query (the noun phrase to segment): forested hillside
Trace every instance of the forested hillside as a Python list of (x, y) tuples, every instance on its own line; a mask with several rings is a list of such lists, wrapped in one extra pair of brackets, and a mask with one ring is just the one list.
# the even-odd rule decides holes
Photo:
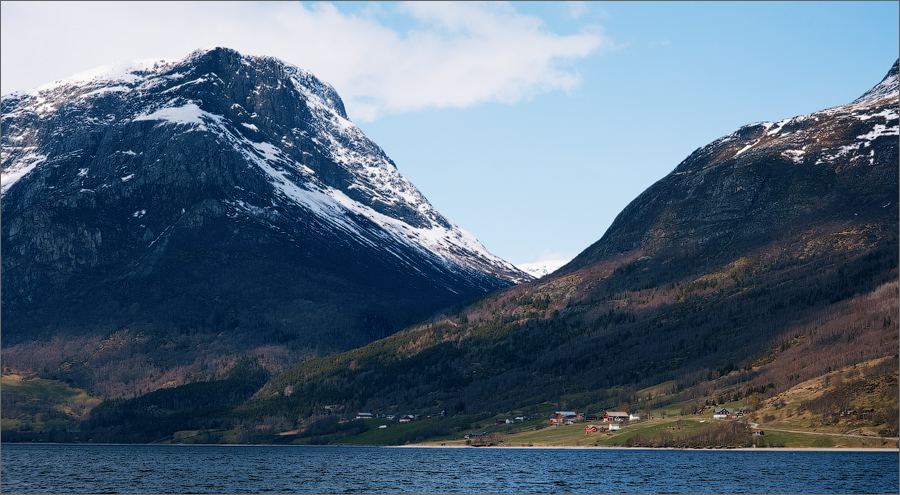
[[(744, 397), (756, 393), (771, 396), (837, 368), (896, 355), (898, 342), (898, 161), (897, 62), (881, 83), (851, 104), (776, 122), (752, 124), (699, 149), (626, 207), (603, 237), (555, 274), (455, 307), (429, 322), (357, 350), (307, 362), (273, 379), (244, 409), (247, 416), (282, 415), (289, 421), (328, 410), (492, 412), (533, 407), (547, 401), (568, 409), (583, 407), (601, 409), (636, 400), (676, 401), (697, 397)], [(659, 383), (672, 383), (663, 398), (637, 397), (633, 392)]]
[(286, 417), (306, 417), (336, 403), (345, 411), (370, 410), (379, 412), (420, 411), (424, 413), (446, 411), (494, 412), (526, 408), (545, 402), (559, 403), (564, 409), (585, 408), (600, 410), (639, 399), (632, 392), (657, 383), (673, 382), (665, 400), (671, 402), (714, 394), (743, 397), (758, 391), (772, 396), (792, 385), (846, 365), (894, 354), (897, 346), (897, 246), (894, 233), (893, 246), (863, 254), (831, 251), (800, 260), (781, 251), (744, 258), (701, 274), (682, 275), (649, 260), (622, 258), (548, 282), (524, 284), (491, 298), (455, 308), (444, 317), (354, 351), (309, 361), (273, 379), (248, 407), (254, 416), (280, 414)]

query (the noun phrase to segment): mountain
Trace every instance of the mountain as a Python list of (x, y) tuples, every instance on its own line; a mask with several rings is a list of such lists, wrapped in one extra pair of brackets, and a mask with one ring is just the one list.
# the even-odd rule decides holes
[(531, 275), (536, 278), (540, 278), (553, 272), (568, 263), (571, 260), (551, 260), (547, 261), (543, 261), (516, 265), (517, 268)]
[(270, 370), (293, 364), (304, 358), (358, 347), (428, 317), (434, 310), (532, 277), (490, 253), (473, 237), (437, 212), (380, 148), (349, 121), (337, 91), (311, 73), (271, 57), (245, 56), (229, 48), (198, 49), (182, 60), (148, 60), (105, 66), (25, 92), (2, 96), (2, 290), (4, 365), (43, 371), (90, 389), (97, 380), (134, 381), (149, 389), (184, 382), (189, 374), (221, 368), (222, 356), (265, 354)]
[[(898, 66), (896, 62), (881, 83), (852, 103), (789, 119), (748, 125), (699, 149), (630, 203), (597, 242), (552, 274), (452, 308), (426, 322), (359, 349), (303, 363), (277, 376), (235, 413), (243, 418), (282, 417), (287, 428), (309, 428), (309, 423), (292, 420), (369, 411), (375, 413), (419, 412), (423, 414), (468, 412), (488, 417), (508, 410), (534, 414), (548, 401), (563, 410), (646, 409), (693, 401), (715, 404), (755, 397), (758, 403), (778, 409), (775, 396), (805, 381), (860, 364), (881, 362), (897, 355), (900, 233), (898, 199)], [(896, 417), (896, 403), (870, 403), (885, 417)], [(884, 383), (896, 383), (896, 376), (884, 376)]]
[(674, 171), (642, 193), (619, 214), (602, 239), (577, 256), (564, 270), (571, 271), (618, 253), (641, 250), (645, 256), (667, 259), (690, 259), (694, 262), (720, 261), (793, 234), (800, 230), (841, 223), (863, 226), (869, 221), (880, 223), (888, 212), (896, 210), (897, 188), (886, 187), (897, 183), (897, 169), (883, 164), (897, 165), (897, 64), (893, 65), (881, 83), (850, 104), (775, 122), (765, 122), (748, 125), (695, 151), (676, 167)]

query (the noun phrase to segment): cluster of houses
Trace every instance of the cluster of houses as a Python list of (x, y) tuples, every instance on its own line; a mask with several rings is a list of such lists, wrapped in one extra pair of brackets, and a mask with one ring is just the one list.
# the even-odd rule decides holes
[(738, 418), (743, 417), (745, 413), (749, 413), (750, 412), (749, 408), (740, 407), (736, 410), (724, 408), (718, 408), (714, 410), (713, 415), (713, 419), (727, 419), (733, 417)]
[[(602, 416), (571, 411), (556, 411), (551, 416), (552, 424), (556, 426), (563, 425), (571, 425), (577, 423), (602, 421), (606, 423), (615, 423), (625, 421), (637, 421), (641, 419), (638, 414), (630, 414), (626, 412), (614, 411), (608, 411)], [(423, 416), (416, 414), (404, 414), (400, 415), (386, 414), (375, 415), (368, 412), (358, 412), (355, 419), (373, 419), (377, 418), (397, 421), (403, 423), (420, 420)], [(740, 418), (751, 410), (741, 407), (736, 410), (724, 408), (714, 409), (713, 418), (717, 419)], [(840, 411), (840, 417), (865, 417), (872, 414), (875, 410), (854, 411)], [(495, 420), (495, 425), (520, 423), (531, 419), (524, 416), (518, 416), (514, 418), (500, 419)], [(605, 427), (598, 427), (597, 431), (605, 431), (619, 429), (618, 427)], [(425, 416), (427, 418), (446, 415), (443, 410), (439, 413)], [(693, 414), (701, 414), (701, 410)]]
[(616, 423), (611, 423), (607, 425), (595, 425), (591, 424), (586, 426), (586, 434), (602, 432), (609, 432), (622, 429), (620, 425)]
[[(375, 419), (375, 418), (391, 420), (392, 421), (396, 420), (400, 423), (407, 423), (420, 420), (424, 416), (417, 414), (404, 414), (400, 415), (386, 414), (380, 414), (376, 416), (374, 414), (367, 412), (358, 412), (355, 417), (355, 419)], [(439, 413), (425, 416), (427, 418), (442, 416), (446, 415), (444, 410)]]
[(511, 424), (524, 422), (529, 420), (530, 418), (523, 416), (518, 416), (512, 419), (498, 419), (495, 421), (495, 425), (507, 424)]
[(868, 419), (872, 417), (876, 411), (873, 409), (865, 409), (860, 411), (848, 409), (849, 410), (842, 410), (837, 413), (831, 413), (831, 416), (840, 418), (845, 419)]
[(640, 416), (636, 414), (631, 414), (624, 412), (608, 411), (601, 417), (596, 415), (579, 413), (572, 411), (557, 411), (552, 415), (551, 420), (553, 425), (570, 425), (576, 423), (595, 421), (602, 421), (608, 423), (615, 423), (625, 421), (635, 421), (640, 420)]
[[(379, 415), (376, 417), (383, 419), (392, 420), (390, 421), (396, 420), (401, 423), (409, 423), (409, 422), (418, 420), (422, 417), (419, 415), (410, 414), (398, 415), (388, 414), (386, 415)], [(360, 412), (356, 414), (356, 419), (375, 419), (376, 416), (371, 413), (365, 412)]]

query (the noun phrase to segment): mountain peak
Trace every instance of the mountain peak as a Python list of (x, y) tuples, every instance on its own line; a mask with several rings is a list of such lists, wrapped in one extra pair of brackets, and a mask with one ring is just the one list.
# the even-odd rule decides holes
[(749, 244), (759, 243), (776, 238), (780, 229), (800, 228), (805, 223), (856, 222), (866, 218), (880, 218), (885, 208), (896, 203), (898, 114), (898, 65), (896, 61), (881, 82), (852, 103), (778, 121), (749, 124), (694, 151), (670, 173), (642, 193), (619, 214), (602, 238), (576, 257), (565, 269), (572, 271), (607, 256), (630, 251), (664, 259), (674, 256), (725, 257)]
[(342, 100), (332, 85), (319, 79), (309, 71), (301, 68), (275, 57), (266, 55), (243, 55), (234, 49), (223, 47), (207, 47), (196, 50), (187, 56), (182, 62), (186, 65), (193, 65), (210, 72), (239, 73), (244, 65), (248, 70), (267, 69), (277, 79), (291, 82), (308, 97), (313, 98), (315, 103), (329, 109), (345, 120), (349, 120)]
[(894, 64), (880, 83), (852, 102), (854, 104), (880, 100), (880, 99), (893, 96), (898, 97), (894, 94), (898, 92), (898, 66), (900, 58)]
[[(270, 56), (245, 56), (230, 48), (212, 47), (196, 50), (180, 61), (157, 59), (107, 65), (40, 88), (23, 95), (4, 100), (4, 123), (9, 122), (15, 135), (18, 118), (31, 114), (43, 118), (57, 115), (60, 108), (72, 109), (81, 105), (110, 106), (103, 118), (115, 117), (115, 123), (148, 121), (193, 126), (190, 130), (209, 132), (232, 144), (234, 150), (260, 163), (283, 195), (318, 211), (341, 211), (368, 218), (402, 241), (423, 248), (457, 264), (512, 280), (528, 279), (526, 275), (490, 253), (469, 234), (447, 221), (399, 171), (387, 155), (347, 118), (343, 103), (335, 89), (308, 71)], [(8, 142), (22, 153), (18, 160), (14, 149), (3, 162), (3, 194), (42, 161), (43, 155)], [(98, 127), (97, 119), (76, 111), (71, 117), (83, 116), (81, 129)], [(268, 166), (287, 167), (290, 177), (272, 169)], [(316, 194), (297, 194), (298, 190), (314, 190)], [(322, 209), (321, 200), (336, 204)]]
[[(209, 311), (191, 308), (187, 300), (218, 301), (212, 310), (245, 312), (244, 320), (257, 320), (242, 293), (260, 294), (252, 303), (267, 312), (275, 332), (295, 332), (303, 328), (326, 349), (351, 342), (315, 336), (319, 328), (348, 329), (376, 337), (409, 324), (438, 307), (531, 277), (489, 252), (474, 237), (442, 216), (398, 169), (383, 150), (347, 119), (342, 100), (333, 87), (307, 71), (269, 56), (246, 56), (225, 47), (197, 49), (182, 60), (150, 60), (112, 64), (3, 99), (2, 209), (4, 336), (20, 335), (32, 324), (51, 329), (70, 325), (56, 308), (85, 306), (84, 314), (152, 327), (154, 307), (187, 314)], [(115, 300), (111, 307), (147, 306), (126, 316), (102, 306), (100, 300)]]

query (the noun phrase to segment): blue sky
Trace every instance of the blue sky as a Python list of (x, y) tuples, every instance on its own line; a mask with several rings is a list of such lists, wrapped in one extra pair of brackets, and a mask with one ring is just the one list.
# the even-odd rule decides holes
[(399, 168), (447, 218), (476, 236), (490, 251), (515, 264), (572, 257), (600, 238), (618, 213), (641, 192), (668, 173), (693, 150), (748, 123), (779, 120), (850, 102), (880, 81), (898, 55), (898, 2), (625, 2), (402, 3), (106, 2), (1, 2), (2, 93), (32, 88), (106, 63), (145, 58), (182, 58), (199, 46), (227, 46), (252, 55), (272, 55), (309, 70), (334, 85), (345, 101), (351, 119), (392, 158)]

